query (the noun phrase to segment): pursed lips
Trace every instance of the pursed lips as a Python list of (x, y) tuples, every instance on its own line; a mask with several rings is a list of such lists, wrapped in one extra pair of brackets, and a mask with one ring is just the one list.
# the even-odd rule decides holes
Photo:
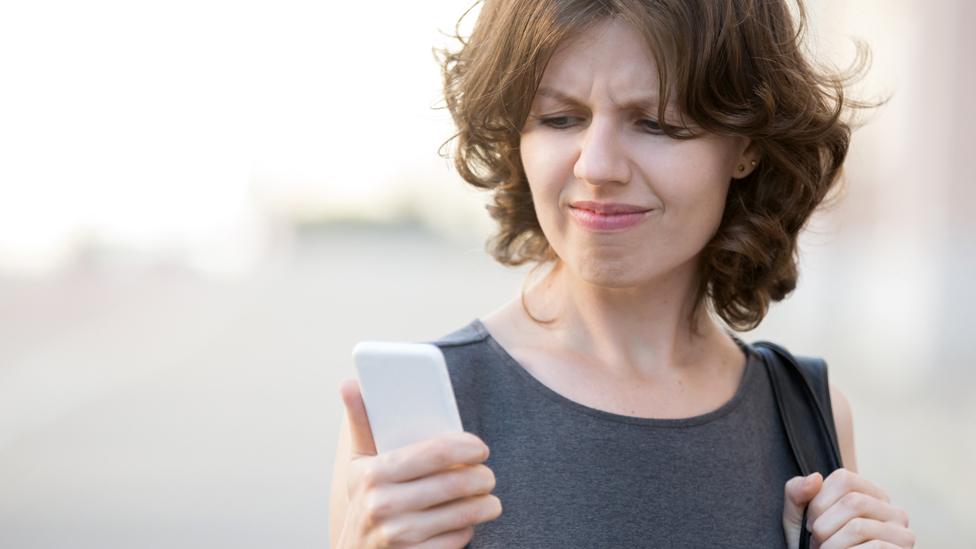
[(636, 205), (623, 203), (602, 203), (590, 201), (577, 201), (570, 204), (571, 208), (589, 211), (601, 216), (609, 216), (647, 212), (654, 208), (650, 208)]

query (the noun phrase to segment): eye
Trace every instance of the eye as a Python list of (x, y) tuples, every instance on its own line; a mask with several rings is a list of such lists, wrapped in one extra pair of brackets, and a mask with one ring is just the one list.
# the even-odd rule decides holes
[(557, 129), (561, 129), (570, 127), (575, 119), (577, 118), (569, 116), (558, 116), (554, 117), (549, 117), (540, 119), (540, 122), (544, 125)]
[(639, 121), (642, 126), (651, 133), (658, 134), (663, 133), (662, 128), (658, 122), (654, 119), (644, 118)]

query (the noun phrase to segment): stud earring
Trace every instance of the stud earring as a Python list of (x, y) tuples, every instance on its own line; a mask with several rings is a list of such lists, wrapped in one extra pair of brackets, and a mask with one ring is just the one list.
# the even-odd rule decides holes
[(757, 161), (756, 160), (752, 160), (751, 163), (751, 164), (754, 168), (757, 164)]
[(741, 172), (745, 170), (745, 166), (741, 164), (740, 163), (737, 167), (737, 170)]

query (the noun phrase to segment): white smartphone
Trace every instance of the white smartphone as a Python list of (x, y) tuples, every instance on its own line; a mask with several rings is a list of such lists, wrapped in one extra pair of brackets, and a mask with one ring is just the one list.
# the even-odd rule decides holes
[(416, 442), (444, 434), (463, 431), (459, 413), (443, 353), (435, 344), (364, 341), (356, 344), (353, 350), (353, 357), (368, 418), (378, 453), (383, 453)]

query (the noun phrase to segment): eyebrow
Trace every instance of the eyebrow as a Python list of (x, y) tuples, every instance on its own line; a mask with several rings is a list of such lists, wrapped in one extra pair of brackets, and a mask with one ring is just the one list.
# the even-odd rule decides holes
[[(583, 101), (553, 88), (547, 87), (540, 87), (536, 93), (537, 97), (549, 97), (571, 105), (583, 106)], [(658, 101), (656, 95), (636, 99), (625, 102), (621, 107), (626, 110), (656, 110), (658, 106)]]

